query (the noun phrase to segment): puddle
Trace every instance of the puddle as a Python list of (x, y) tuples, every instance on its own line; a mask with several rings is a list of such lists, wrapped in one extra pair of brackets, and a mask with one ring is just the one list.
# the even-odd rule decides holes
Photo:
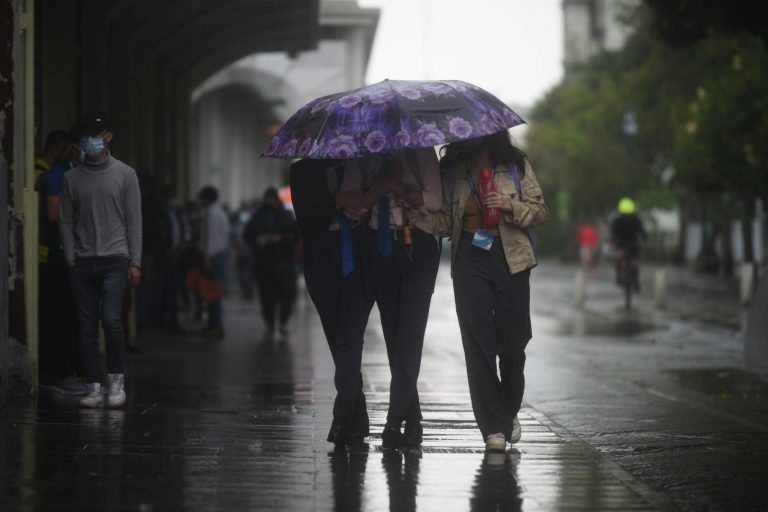
[(691, 389), (708, 395), (712, 398), (723, 400), (742, 400), (757, 403), (764, 402), (768, 394), (768, 382), (761, 379), (758, 375), (739, 368), (722, 368), (718, 369), (704, 369), (666, 370), (664, 373), (674, 376), (681, 387)]

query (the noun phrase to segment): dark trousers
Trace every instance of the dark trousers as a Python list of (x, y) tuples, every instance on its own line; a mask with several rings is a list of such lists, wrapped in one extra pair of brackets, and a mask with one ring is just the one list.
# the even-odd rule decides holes
[(334, 361), (336, 366), (335, 381), (337, 396), (334, 408), (334, 417), (352, 417), (361, 410), (360, 399), (362, 387), (361, 364), (364, 336), (365, 331), (374, 302), (367, 280), (367, 267), (366, 248), (371, 231), (365, 224), (354, 229), (352, 233), (355, 253), (355, 271), (340, 280), (338, 319), (335, 336)]
[[(214, 255), (210, 258), (211, 265), (210, 272), (211, 279), (220, 284), (222, 289), (226, 289), (228, 252), (221, 252)], [(223, 329), (224, 325), (223, 316), (223, 304), (221, 299), (216, 299), (209, 304), (208, 309), (209, 314), (206, 329)]]
[(254, 293), (253, 284), (253, 257), (251, 251), (246, 247), (242, 247), (237, 250), (236, 259), (236, 265), (237, 277), (240, 288), (241, 296), (244, 300), (251, 301), (253, 298)]
[(107, 373), (124, 373), (124, 349), (125, 339), (121, 315), (125, 291), (127, 285), (129, 260), (125, 256), (86, 257), (78, 259), (70, 272), (71, 284), (76, 306), (79, 331), (80, 349), (86, 380), (90, 383), (101, 382), (103, 374), (101, 369), (98, 339), (99, 335), (99, 318), (101, 317), (106, 340)]
[(255, 272), (261, 306), (262, 317), (268, 329), (272, 329), (275, 324), (275, 317), (279, 304), (279, 321), (281, 327), (285, 326), (292, 312), (296, 294), (296, 272), (292, 261), (284, 261), (274, 265), (256, 265)]
[(331, 354), (335, 354), (335, 344), (334, 340), (337, 327), (341, 286), (341, 274), (339, 236), (338, 231), (328, 231), (324, 233), (305, 236), (302, 241), (302, 251), (303, 269), (307, 291), (317, 311)]
[[(336, 363), (336, 346), (335, 339), (338, 327), (342, 284), (340, 259), (341, 257), (339, 231), (327, 231), (323, 233), (305, 236), (302, 241), (302, 263), (307, 290), (319, 316), (331, 355)], [(362, 389), (362, 374), (355, 380), (359, 383), (359, 387), (350, 391), (358, 396), (355, 406), (356, 413), (363, 421), (367, 416), (367, 408), (365, 399)], [(335, 404), (334, 411), (338, 410)]]
[[(496, 236), (490, 252), (471, 245), (472, 235), (464, 234), (459, 243), (453, 266), (453, 278), (455, 299), (467, 369), (470, 392), (474, 414), (483, 437), (493, 433), (502, 433), (508, 437), (512, 430), (513, 420), (519, 411), (521, 405), (525, 383), (524, 378), (525, 348), (531, 337), (529, 280), (530, 269), (511, 276), (503, 251), (501, 240)], [(499, 360), (499, 375), (497, 371), (497, 355)]]
[(372, 230), (367, 243), (368, 277), (373, 295), (379, 307), (391, 374), (390, 395), (388, 419), (395, 421), (422, 419), (417, 384), (421, 362), (425, 330), (439, 264), (439, 246), (435, 237), (417, 229), (412, 229), (412, 245), (406, 246), (402, 237), (395, 237), (392, 242), (392, 253), (382, 258), (378, 248), (378, 233)]
[(165, 254), (146, 253), (142, 254), (142, 267), (141, 271), (142, 277), (138, 290), (137, 313), (137, 321), (139, 330), (158, 329), (170, 327), (168, 319), (170, 303), (167, 296), (173, 292), (168, 288), (174, 285), (172, 281), (174, 277), (171, 257)]
[(76, 312), (68, 270), (63, 258), (60, 265), (52, 262), (40, 265), (39, 284), (40, 296), (39, 315), (40, 351), (39, 355), (40, 379), (43, 384), (52, 384), (79, 371), (81, 367)]

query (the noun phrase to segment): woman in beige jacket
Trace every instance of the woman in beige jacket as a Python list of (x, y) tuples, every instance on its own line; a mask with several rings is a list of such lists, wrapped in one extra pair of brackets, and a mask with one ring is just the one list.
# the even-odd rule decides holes
[[(517, 415), (521, 405), (524, 387), (525, 348), (532, 335), (529, 304), (529, 272), (537, 263), (533, 243), (527, 228), (543, 223), (549, 215), (539, 184), (523, 153), (513, 145), (507, 130), (492, 135), (451, 144), (443, 148), (441, 163), (444, 199), (441, 211), (433, 217), (436, 232), (451, 239), (451, 256), (455, 298), (467, 368), (469, 385), (474, 413), (488, 450), (505, 450), (506, 442), (515, 443), (520, 439), (520, 426)], [(491, 167), (498, 191), (482, 198), (479, 192), (480, 170)], [(502, 220), (495, 226), (484, 226), (482, 214), (483, 206), (502, 210)], [(497, 371), (497, 356), (499, 363), (500, 377)]]

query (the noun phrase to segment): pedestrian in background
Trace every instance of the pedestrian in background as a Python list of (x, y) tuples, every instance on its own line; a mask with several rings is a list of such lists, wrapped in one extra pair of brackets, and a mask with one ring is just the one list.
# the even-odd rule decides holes
[(248, 244), (244, 241), (243, 236), (245, 228), (252, 216), (252, 209), (248, 204), (243, 203), (238, 211), (231, 216), (232, 236), (232, 245), (234, 249), (237, 278), (242, 299), (249, 302), (253, 300), (254, 292), (254, 285), (253, 254), (251, 249)]
[(124, 389), (124, 350), (125, 340), (121, 313), (126, 286), (139, 286), (142, 246), (141, 196), (136, 171), (110, 154), (109, 148), (114, 136), (109, 117), (102, 112), (84, 117), (80, 127), (86, 136), (80, 142), (85, 155), (83, 163), (64, 175), (61, 193), (60, 230), (66, 260), (70, 270), (70, 277), (77, 310), (81, 354), (89, 393), (79, 401), (83, 407), (98, 407), (103, 405), (104, 399), (101, 389), (102, 373), (98, 340), (100, 311), (106, 341), (108, 384), (108, 406), (119, 407), (127, 401)]
[[(206, 186), (201, 189), (198, 195), (201, 211), (199, 249), (204, 257), (205, 267), (210, 278), (224, 290), (226, 290), (226, 286), (229, 252), (230, 228), (228, 215), (218, 200), (219, 196), (218, 190), (212, 186)], [(208, 308), (208, 321), (201, 334), (212, 338), (219, 339), (224, 338), (223, 306), (221, 298), (209, 302)]]
[(170, 271), (169, 255), (170, 247), (170, 225), (169, 220), (165, 213), (163, 202), (160, 195), (160, 186), (156, 177), (143, 173), (138, 175), (142, 196), (142, 216), (144, 223), (142, 249), (142, 267), (143, 279), (138, 289), (137, 312), (138, 331), (143, 332), (159, 330), (165, 327), (164, 322), (164, 295), (165, 280)]
[(79, 345), (76, 312), (67, 263), (64, 253), (59, 228), (59, 217), (62, 185), (65, 174), (81, 163), (79, 140), (74, 134), (67, 134), (67, 145), (59, 160), (38, 179), (38, 192), (40, 197), (39, 232), (39, 365), (41, 385), (50, 387), (55, 392), (68, 395), (86, 395), (89, 388), (77, 378), (83, 376)]
[(36, 189), (39, 188), (39, 182), (42, 176), (54, 167), (54, 165), (61, 161), (68, 151), (68, 148), (71, 143), (71, 134), (62, 130), (53, 130), (47, 135), (41, 152), (36, 156), (34, 165), (35, 173), (35, 183)]
[[(451, 237), (452, 273), (456, 306), (467, 368), (470, 392), (474, 414), (488, 450), (505, 450), (506, 442), (515, 443), (520, 439), (521, 429), (517, 415), (521, 406), (524, 388), (525, 348), (532, 336), (529, 303), (530, 297), (529, 286), (530, 270), (538, 264), (527, 229), (545, 221), (549, 214), (539, 185), (531, 167), (520, 150), (513, 145), (507, 130), (487, 136), (450, 144), (442, 149), (441, 167), (444, 173), (443, 187), (444, 195), (441, 213), (435, 216), (437, 232)], [(498, 190), (481, 197), (479, 186), (482, 169), (489, 169)], [(484, 220), (483, 211), (490, 208), (501, 211), (501, 220), (494, 226)]]
[(182, 265), (182, 256), (190, 236), (190, 230), (185, 211), (179, 203), (175, 186), (166, 183), (161, 189), (161, 196), (163, 211), (169, 230), (169, 240), (167, 258), (169, 272), (164, 278), (165, 283), (163, 297), (163, 324), (167, 332), (171, 334), (184, 334), (185, 332), (180, 325), (178, 302), (181, 291), (184, 287), (184, 275)]
[(253, 256), (253, 268), (261, 305), (261, 310), (266, 329), (264, 337), (270, 341), (274, 336), (276, 313), (279, 307), (279, 331), (281, 338), (285, 339), (289, 333), (287, 324), (291, 314), (296, 295), (297, 278), (296, 273), (295, 248), (299, 238), (298, 227), (292, 213), (285, 209), (278, 196), (277, 190), (271, 187), (264, 192), (263, 199), (259, 208), (245, 227), (242, 239), (250, 246)]
[(592, 223), (584, 222), (577, 229), (577, 241), (579, 248), (580, 261), (583, 267), (591, 267), (596, 263), (597, 255), (597, 250), (599, 243), (599, 237), (597, 229)]

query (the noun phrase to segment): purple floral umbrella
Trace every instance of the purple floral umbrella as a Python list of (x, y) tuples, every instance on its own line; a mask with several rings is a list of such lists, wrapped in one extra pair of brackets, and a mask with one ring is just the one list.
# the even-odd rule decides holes
[(493, 95), (477, 86), (458, 80), (436, 81), (405, 81), (385, 80), (376, 84), (315, 99), (298, 110), (282, 127), (262, 153), (262, 157), (285, 158), (340, 159), (362, 157), (380, 153), (390, 153), (409, 148), (423, 148), (487, 135), (525, 123), (518, 115)]

